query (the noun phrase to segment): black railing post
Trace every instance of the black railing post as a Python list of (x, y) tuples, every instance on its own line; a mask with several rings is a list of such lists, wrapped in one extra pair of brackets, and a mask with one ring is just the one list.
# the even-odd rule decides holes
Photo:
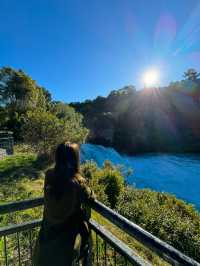
[(18, 260), (19, 266), (21, 265), (21, 256), (20, 245), (19, 232), (17, 232), (17, 246), (18, 256)]
[(3, 237), (4, 241), (4, 250), (5, 262), (5, 266), (8, 266), (8, 262), (7, 249), (7, 243), (6, 236)]
[(83, 258), (83, 262), (82, 266), (91, 266), (93, 265), (92, 260), (92, 252), (93, 254), (92, 249), (93, 245), (92, 240), (92, 236), (90, 232), (89, 240), (89, 244), (88, 251), (84, 259)]
[(91, 207), (100, 214), (106, 218), (111, 222), (133, 237), (146, 246), (156, 253), (165, 260), (167, 261), (173, 265), (185, 265), (189, 265), (200, 266), (200, 264), (196, 261), (182, 253), (181, 252), (165, 242), (156, 237), (139, 226), (135, 224), (129, 220), (118, 213), (112, 210), (100, 202), (98, 201), (94, 201), (91, 203)]
[[(145, 246), (150, 248), (161, 257), (165, 260), (169, 262), (173, 265), (181, 265), (200, 266), (200, 263), (189, 257), (185, 255), (168, 244), (149, 233), (139, 226), (130, 221), (121, 215), (112, 210), (101, 203), (97, 201), (93, 201), (90, 205), (90, 207), (104, 217), (140, 242)], [(112, 235), (111, 233), (94, 221), (90, 220), (89, 223), (90, 227), (97, 235), (108, 243), (116, 252), (120, 254), (127, 259), (127, 261), (136, 265), (150, 265), (146, 262), (125, 244), (117, 238)], [(4, 247), (4, 253), (5, 265), (7, 266), (9, 262), (7, 251), (6, 238), (7, 235), (27, 230), (30, 230), (41, 225), (41, 220), (37, 220), (18, 225), (14, 225), (0, 228), (0, 237), (4, 236), (3, 237)], [(18, 202), (9, 203), (0, 205), (0, 215), (17, 211), (22, 210), (28, 209), (36, 207), (43, 205), (43, 198), (34, 199)], [(21, 259), (20, 252), (20, 243), (18, 242), (19, 247), (18, 251), (19, 263)], [(97, 261), (101, 264), (101, 260), (99, 252), (99, 248), (98, 250)], [(117, 265), (118, 256), (114, 255), (114, 263)], [(88, 256), (88, 263), (91, 264), (92, 256)]]

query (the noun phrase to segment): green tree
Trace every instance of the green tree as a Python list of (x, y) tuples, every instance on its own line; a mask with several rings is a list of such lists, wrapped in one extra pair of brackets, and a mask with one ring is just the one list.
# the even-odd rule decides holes
[(88, 130), (83, 126), (83, 117), (80, 113), (76, 112), (74, 108), (68, 105), (61, 102), (57, 102), (53, 104), (52, 105), (51, 112), (60, 120), (61, 120), (64, 125), (64, 133), (67, 139), (72, 140), (77, 143), (81, 143), (84, 142), (88, 134)]
[(185, 78), (189, 80), (195, 81), (196, 80), (197, 80), (200, 75), (200, 73), (198, 73), (195, 69), (191, 68), (189, 69), (185, 72), (184, 71), (184, 76), (183, 74), (184, 78)]
[(23, 112), (25, 110), (37, 107), (37, 103), (39, 99), (41, 96), (40, 92), (37, 88), (36, 82), (33, 80), (26, 74), (21, 70), (15, 70), (11, 68), (7, 67), (3, 67), (5, 68), (0, 69), (0, 86), (1, 104), (13, 111)]
[(63, 140), (63, 132), (64, 126), (57, 117), (53, 114), (52, 113), (41, 110), (36, 110), (34, 111), (29, 111), (27, 114), (25, 119), (25, 123), (23, 128), (24, 134), (24, 138), (25, 142), (31, 145), (35, 150), (36, 151), (41, 154), (49, 154), (55, 146), (59, 141)]
[(29, 111), (34, 110), (37, 108), (43, 109), (45, 110), (51, 98), (49, 92), (45, 89), (38, 86), (34, 80), (21, 70), (16, 70), (9, 67), (4, 67), (0, 69), (0, 106), (4, 110), (0, 113), (5, 112), (5, 117), (0, 116), (0, 123), (2, 128), (6, 128), (14, 132), (15, 139), (22, 139), (22, 128), (24, 121), (24, 115)]
[(73, 142), (80, 143), (84, 142), (88, 132), (88, 130), (82, 126), (82, 116), (75, 112), (72, 107), (68, 108), (66, 106), (66, 112), (64, 117), (62, 118), (59, 117), (58, 113), (49, 111), (46, 111), (42, 109), (38, 109), (33, 111), (28, 111), (26, 116), (24, 117), (25, 121), (24, 128), (23, 126), (24, 138), (25, 142), (31, 145), (38, 153), (43, 154), (50, 154), (55, 148), (58, 144), (64, 141), (69, 141)]

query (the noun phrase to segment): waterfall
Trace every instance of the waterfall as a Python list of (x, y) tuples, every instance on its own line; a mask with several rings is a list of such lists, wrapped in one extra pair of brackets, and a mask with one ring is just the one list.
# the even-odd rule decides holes
[(151, 154), (132, 156), (121, 155), (112, 148), (109, 148), (98, 145), (88, 144), (83, 144), (81, 147), (81, 161), (83, 162), (87, 160), (94, 160), (100, 168), (106, 159), (115, 164), (124, 166), (133, 170), (133, 174), (128, 177), (128, 183), (134, 185), (139, 188), (149, 188), (157, 191), (175, 194), (177, 197), (195, 205), (200, 209), (200, 160), (200, 155), (190, 154)]

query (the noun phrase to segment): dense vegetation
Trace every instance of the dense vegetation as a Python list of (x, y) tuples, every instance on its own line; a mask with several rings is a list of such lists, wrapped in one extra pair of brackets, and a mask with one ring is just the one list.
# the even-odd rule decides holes
[(132, 86), (127, 86), (119, 90), (112, 91), (107, 97), (98, 97), (94, 100), (88, 100), (82, 103), (72, 103), (71, 105), (79, 112), (83, 114), (86, 127), (90, 129), (90, 134), (88, 140), (93, 143), (111, 146), (122, 152), (131, 154), (149, 152), (200, 152), (200, 82), (199, 75), (195, 70), (191, 69), (184, 74), (184, 80), (176, 82), (172, 82), (168, 87), (160, 88), (148, 88), (138, 91)]
[[(200, 258), (200, 215), (192, 206), (187, 204), (171, 195), (164, 193), (155, 192), (147, 189), (138, 189), (128, 186), (125, 181), (124, 176), (128, 175), (129, 171), (120, 166), (115, 166), (106, 160), (103, 167), (99, 168), (93, 161), (89, 161), (81, 166), (81, 171), (94, 191), (98, 199), (116, 210), (127, 218), (141, 226), (145, 229), (197, 260)], [(1, 189), (0, 202), (11, 201), (32, 198), (42, 195), (44, 171), (50, 166), (47, 162), (43, 161), (35, 155), (30, 153), (24, 154), (15, 155), (9, 158), (6, 158), (0, 162), (1, 182)], [(32, 210), (18, 213), (13, 216), (3, 216), (0, 221), (1, 225), (16, 222), (27, 220), (41, 216), (41, 209)], [(151, 260), (157, 260), (149, 251), (145, 251), (136, 243), (132, 241), (133, 247)], [(110, 230), (120, 235), (114, 228), (110, 227)], [(159, 265), (156, 261), (154, 265)]]
[[(39, 85), (21, 70), (15, 70), (9, 67), (0, 69), (0, 129), (13, 131), (16, 141), (25, 143), (28, 145), (20, 145), (20, 150), (13, 156), (0, 161), (0, 178), (1, 182), (0, 203), (36, 197), (42, 194), (44, 171), (51, 166), (51, 160), (43, 154), (51, 155), (57, 143), (66, 140), (80, 143), (84, 142), (88, 134), (87, 126), (90, 130), (89, 141), (96, 143), (113, 146), (123, 152), (131, 153), (155, 151), (169, 151), (200, 152), (200, 80), (196, 71), (190, 70), (185, 73), (185, 80), (173, 83), (167, 88), (137, 91), (131, 86), (110, 93), (108, 97), (98, 97), (93, 101), (87, 101), (83, 103), (74, 103), (70, 105), (60, 102), (52, 101), (50, 93)], [(96, 194), (97, 198), (126, 217), (160, 238), (192, 257), (199, 260), (200, 256), (200, 214), (191, 206), (169, 194), (156, 192), (149, 190), (143, 190), (128, 186), (125, 181), (125, 177), (129, 174), (129, 170), (113, 165), (107, 161), (101, 169), (93, 162), (88, 161), (81, 166), (81, 171)], [(41, 208), (22, 212), (12, 215), (4, 215), (0, 220), (1, 225), (32, 219), (42, 215)], [(134, 242), (134, 248), (141, 251), (157, 265), (156, 259), (148, 252)], [(0, 248), (3, 243), (0, 239)]]
[(126, 184), (122, 173), (126, 175), (123, 168), (117, 167), (106, 161), (102, 169), (98, 168), (94, 162), (89, 162), (83, 166), (85, 176), (92, 176), (89, 182), (90, 185), (93, 189), (100, 200), (105, 202), (124, 216), (142, 227), (156, 236), (192, 257), (198, 260), (200, 259), (200, 214), (190, 205), (185, 203), (174, 196), (169, 194), (152, 191), (148, 189), (137, 189)]
[(31, 145), (34, 150), (42, 154), (50, 154), (56, 145), (57, 144), (63, 141), (73, 141), (79, 143), (83, 143), (89, 131), (83, 126), (82, 119), (82, 115), (78, 113), (71, 107), (65, 103), (52, 101), (50, 93), (44, 88), (40, 86), (30, 77), (21, 70), (17, 70), (7, 67), (0, 68), (0, 130), (9, 130), (14, 133), (15, 141), (23, 141)]
[[(121, 89), (112, 91), (107, 97), (98, 96), (95, 100), (87, 100), (82, 103), (72, 103), (69, 105), (65, 103), (53, 101), (51, 95), (47, 89), (40, 86), (34, 80), (21, 70), (17, 70), (7, 67), (0, 68), (0, 129), (12, 130), (16, 141), (24, 141), (30, 144), (41, 153), (50, 153), (56, 143), (66, 140), (77, 141), (75, 142), (83, 143), (88, 135), (87, 141), (97, 144), (101, 144), (111, 146), (122, 152), (132, 154), (142, 152), (200, 152), (200, 84), (199, 73), (193, 69), (190, 69), (184, 73), (184, 80), (171, 83), (168, 87), (160, 88), (148, 88), (138, 91), (132, 86), (127, 86)], [(86, 127), (90, 130), (89, 136)]]

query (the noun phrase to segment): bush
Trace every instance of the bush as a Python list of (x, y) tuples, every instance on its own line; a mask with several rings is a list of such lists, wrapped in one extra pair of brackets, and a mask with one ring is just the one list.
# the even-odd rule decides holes
[(87, 129), (82, 126), (82, 120), (81, 115), (77, 114), (71, 107), (64, 111), (66, 111), (65, 117), (63, 118), (58, 117), (56, 112), (55, 114), (49, 111), (39, 110), (31, 111), (26, 114), (25, 124), (23, 128), (24, 134), (24, 138), (25, 142), (33, 147), (35, 151), (41, 154), (48, 154), (48, 155), (52, 154), (58, 144), (64, 141), (69, 141), (79, 143), (83, 143), (87, 135)]
[(95, 174), (97, 172), (98, 168), (97, 164), (94, 161), (90, 160), (92, 161), (87, 161), (83, 164), (81, 166), (81, 172), (84, 177), (88, 180), (91, 180)]
[(38, 153), (42, 153), (46, 154), (50, 153), (55, 146), (60, 140), (60, 136), (61, 138), (63, 130), (63, 126), (62, 124), (57, 117), (49, 112), (47, 112), (42, 110), (38, 110), (33, 112), (32, 111), (27, 113), (26, 120), (24, 127), (24, 136), (25, 142), (31, 145)]
[(30, 145), (18, 142), (18, 143), (14, 145), (14, 154), (26, 154), (28, 155), (32, 153), (33, 155), (34, 151), (34, 150)]
[(139, 225), (154, 235), (170, 244), (187, 255), (199, 260), (200, 256), (200, 215), (192, 206), (176, 198), (175, 196), (164, 193), (155, 192), (147, 189), (137, 189), (127, 186), (124, 192), (121, 196), (117, 208), (118, 212), (130, 220)]
[(104, 188), (105, 194), (106, 194), (111, 207), (112, 208), (114, 209), (115, 208), (119, 198), (123, 191), (124, 185), (124, 178), (118, 168), (112, 165), (109, 161), (105, 161), (103, 168), (100, 173), (100, 182)]
[[(90, 186), (96, 195), (97, 199), (105, 204), (114, 208), (122, 215), (164, 241), (168, 243), (189, 256), (200, 261), (200, 215), (191, 205), (187, 204), (183, 201), (179, 200), (174, 196), (169, 194), (156, 192), (146, 189), (138, 189), (124, 184), (124, 180), (121, 171), (122, 167), (114, 166), (108, 161), (105, 162), (103, 167), (100, 169), (94, 161), (89, 161), (81, 165), (81, 174), (86, 177)], [(0, 161), (0, 175), (1, 179), (0, 202), (13, 201), (41, 196), (43, 192), (43, 177), (42, 172), (47, 168), (46, 161), (43, 157), (39, 158), (32, 154), (21, 154), (8, 157)], [(32, 209), (25, 212), (17, 213), (11, 216), (0, 217), (0, 221), (1, 225), (38, 218), (41, 214), (41, 210)]]
[(81, 173), (87, 180), (89, 185), (93, 191), (97, 199), (101, 201), (103, 203), (109, 206), (109, 203), (103, 187), (102, 186), (99, 181), (99, 176), (100, 170), (97, 165), (94, 161), (88, 161), (81, 165)]
[(115, 207), (117, 203), (118, 199), (122, 192), (124, 187), (124, 179), (121, 173), (119, 168), (115, 166), (109, 161), (105, 161), (104, 165), (102, 168), (98, 168), (95, 162), (91, 161), (87, 161), (82, 167), (82, 172), (83, 176), (89, 180), (89, 184), (94, 191), (98, 199), (107, 204), (112, 208), (116, 208)]

